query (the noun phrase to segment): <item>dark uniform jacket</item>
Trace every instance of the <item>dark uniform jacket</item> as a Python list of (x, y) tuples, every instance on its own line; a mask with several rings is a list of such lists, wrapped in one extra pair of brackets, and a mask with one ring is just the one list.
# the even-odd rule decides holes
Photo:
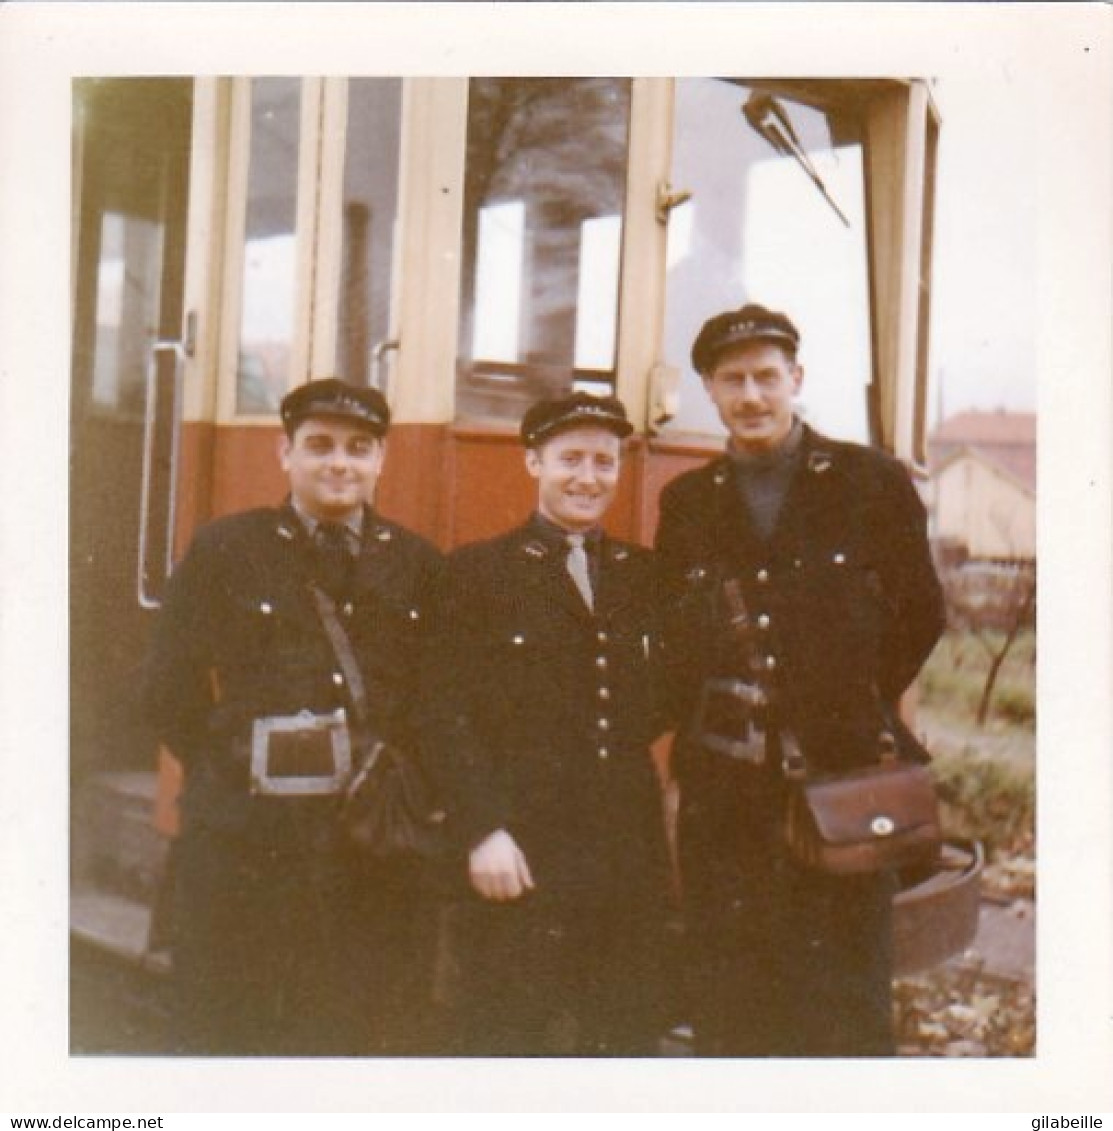
[(470, 850), (499, 827), (508, 830), (524, 852), (539, 892), (594, 892), (658, 882), (664, 875), (663, 834), (659, 788), (648, 747), (664, 726), (655, 702), (661, 645), (657, 580), (652, 555), (644, 549), (603, 536), (597, 550), (594, 612), (588, 609), (565, 570), (565, 544), (535, 520), (498, 538), (458, 549), (450, 558), (441, 685), (432, 691), (442, 723), (440, 747), (451, 800), (449, 807), (463, 850)]
[[(225, 517), (201, 529), (171, 579), (151, 649), (144, 697), (160, 738), (184, 764), (183, 826), (174, 848), (173, 956), (177, 1037), (181, 1050), (193, 1054), (352, 1055), (411, 1049), (422, 1042), (431, 935), (416, 866), (408, 862), (372, 867), (339, 850), (335, 796), (251, 796), (248, 755), (253, 719), (350, 709), (345, 679), (317, 613), (309, 584), (315, 572), (315, 549), (297, 513), (288, 505)], [(364, 509), (360, 551), (340, 616), (363, 676), (372, 732), (420, 755), (415, 713), (422, 703), (418, 685), (423, 634), (443, 560), (426, 542)]]
[[(304, 528), (291, 505), (250, 511), (222, 519), (202, 528), (171, 579), (156, 630), (148, 666), (145, 700), (160, 737), (187, 768), (186, 813), (204, 822), (245, 820), (248, 813), (243, 749), (255, 717), (329, 712), (349, 705), (344, 679), (319, 619), (308, 587), (313, 549)], [(391, 742), (413, 749), (418, 743), (412, 716), (417, 705), (422, 634), (443, 560), (431, 544), (366, 509), (362, 530), (362, 545), (349, 599), (339, 610), (364, 677), (372, 730)], [(207, 804), (190, 806), (191, 778), (206, 781)]]
[(879, 731), (888, 727), (911, 754), (915, 743), (895, 718), (896, 704), (936, 642), (943, 626), (942, 598), (925, 534), (925, 510), (905, 470), (896, 460), (874, 449), (827, 439), (805, 425), (797, 468), (770, 539), (763, 541), (755, 534), (737, 488), (732, 460), (725, 455), (670, 482), (662, 493), (657, 545), (679, 615), (674, 672), (681, 714), (688, 717), (707, 675), (741, 675), (739, 648), (724, 630), (723, 580), (737, 578), (752, 626), (763, 679), (776, 691), (781, 722), (793, 731), (815, 769), (834, 769), (874, 759)]
[[(899, 462), (866, 447), (832, 441), (805, 427), (791, 481), (770, 537), (762, 540), (753, 528), (730, 457), (724, 456), (671, 482), (663, 492), (657, 543), (673, 596), (673, 679), (679, 716), (687, 722), (674, 753), (681, 792), (677, 844), (688, 918), (693, 1025), (699, 1054), (727, 1056), (868, 1056), (891, 1054), (890, 874), (833, 877), (792, 866), (785, 856), (781, 827), (785, 789), (780, 767), (784, 728), (794, 733), (813, 771), (832, 771), (876, 759), (881, 734), (888, 730), (911, 757), (924, 753), (896, 717), (896, 702), (934, 645), (942, 626), (942, 600), (925, 537), (925, 510)], [(774, 700), (762, 767), (708, 749), (693, 709), (707, 677), (730, 677), (761, 686)], [(748, 625), (742, 646), (728, 621), (738, 610), (723, 598), (724, 582), (737, 581)]]

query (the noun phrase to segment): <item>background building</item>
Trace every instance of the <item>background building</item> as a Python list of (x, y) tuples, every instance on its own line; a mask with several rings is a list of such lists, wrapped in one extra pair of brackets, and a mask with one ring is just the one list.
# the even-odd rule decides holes
[(966, 411), (945, 420), (929, 438), (930, 500), (935, 541), (944, 559), (1028, 563), (1036, 558), (1036, 414), (999, 411), (992, 412)]

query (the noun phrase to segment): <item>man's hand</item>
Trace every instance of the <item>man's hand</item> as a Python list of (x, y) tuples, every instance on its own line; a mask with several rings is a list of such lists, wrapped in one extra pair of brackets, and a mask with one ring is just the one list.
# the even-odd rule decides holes
[(484, 898), (499, 902), (517, 899), (528, 891), (533, 889), (534, 885), (526, 859), (514, 840), (506, 830), (500, 829), (488, 835), (469, 855), (469, 873), (472, 886)]

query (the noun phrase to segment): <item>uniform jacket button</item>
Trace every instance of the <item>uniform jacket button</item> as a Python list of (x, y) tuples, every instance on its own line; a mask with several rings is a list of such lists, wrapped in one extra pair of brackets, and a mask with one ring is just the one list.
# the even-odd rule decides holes
[(756, 578), (759, 583), (766, 583), (769, 579), (769, 571), (764, 568), (757, 570)]
[(757, 618), (757, 626), (762, 629), (767, 629), (771, 623), (769, 615), (762, 613)]
[(343, 675), (339, 672), (332, 672), (332, 682), (337, 686), (343, 686), (344, 681)]

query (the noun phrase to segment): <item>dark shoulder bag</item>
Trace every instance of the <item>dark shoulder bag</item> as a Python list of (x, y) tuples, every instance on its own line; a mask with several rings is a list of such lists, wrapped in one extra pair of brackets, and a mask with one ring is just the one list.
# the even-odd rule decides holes
[(354, 853), (369, 860), (386, 861), (409, 857), (431, 857), (441, 851), (445, 813), (437, 805), (428, 782), (412, 755), (369, 734), (366, 688), (349, 640), (336, 614), (334, 602), (319, 587), (311, 586), (317, 610), (350, 691), (357, 740), (354, 744), (354, 768), (342, 792), (339, 813), (339, 828), (344, 845)]

